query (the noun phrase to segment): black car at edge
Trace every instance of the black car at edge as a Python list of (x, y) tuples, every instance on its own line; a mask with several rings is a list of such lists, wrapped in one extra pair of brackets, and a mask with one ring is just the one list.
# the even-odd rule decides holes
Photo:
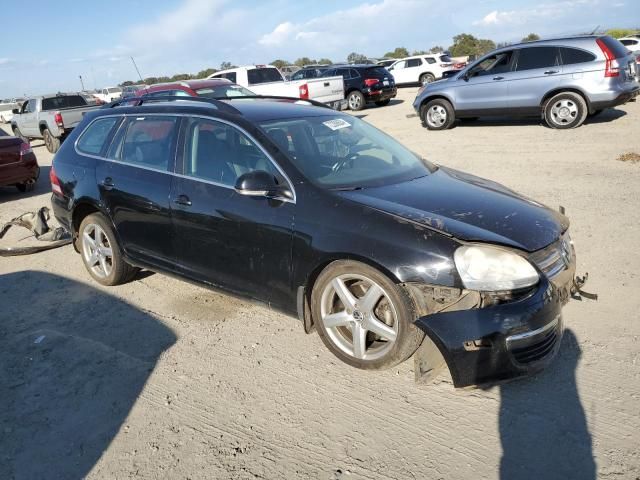
[(175, 98), (130, 101), (89, 113), (57, 153), (51, 171), (52, 203), (56, 218), (73, 233), (74, 243), (93, 279), (107, 286), (132, 280), (139, 268), (163, 272), (265, 303), (300, 319), (307, 333), (315, 328), (330, 351), (347, 364), (366, 369), (386, 369), (415, 355), (417, 375), (431, 372), (445, 361), (456, 387), (524, 375), (545, 367), (554, 356), (562, 334), (561, 308), (576, 288), (574, 248), (568, 234), (568, 218), (499, 184), (427, 162), (363, 120), (297, 99), (237, 98), (222, 101)]

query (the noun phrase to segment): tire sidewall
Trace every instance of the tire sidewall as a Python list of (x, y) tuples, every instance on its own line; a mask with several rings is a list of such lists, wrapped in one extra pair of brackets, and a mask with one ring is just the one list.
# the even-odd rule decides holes
[[(448, 101), (441, 99), (436, 99), (428, 102), (421, 107), (421, 111), (420, 117), (424, 125), (427, 129), (436, 131), (441, 130), (445, 130), (451, 127), (455, 120), (455, 112), (452, 106)], [(427, 120), (427, 113), (429, 109), (437, 105), (442, 106), (445, 110), (447, 114), (447, 118), (444, 124), (440, 126), (431, 126)]]
[[(390, 368), (404, 361), (414, 353), (422, 341), (425, 334), (413, 323), (416, 317), (415, 308), (408, 294), (386, 276), (374, 268), (360, 262), (348, 260), (339, 260), (328, 265), (319, 276), (314, 286), (311, 297), (311, 310), (315, 325), (321, 339), (330, 352), (342, 361), (356, 368), (374, 370), (380, 370)], [(346, 354), (335, 345), (328, 336), (323, 325), (320, 310), (320, 304), (323, 291), (334, 277), (350, 273), (357, 273), (366, 276), (384, 288), (396, 311), (398, 324), (398, 332), (396, 342), (388, 354), (378, 360), (363, 360), (355, 358)]]
[[(360, 91), (356, 90), (350, 92), (347, 97), (349, 109), (353, 111), (359, 111), (363, 109), (365, 105), (365, 101), (364, 96)], [(350, 99), (352, 96), (357, 97), (359, 97), (360, 101), (359, 106), (355, 108), (354, 109), (351, 105)]]
[[(106, 286), (111, 286), (119, 284), (123, 282), (123, 271), (130, 268), (124, 261), (120, 248), (113, 230), (107, 219), (101, 213), (96, 213), (86, 216), (82, 221), (78, 230), (78, 245), (82, 260), (87, 271), (95, 281)], [(103, 278), (96, 276), (87, 264), (85, 258), (84, 245), (82, 241), (82, 236), (85, 229), (90, 224), (94, 224), (100, 226), (106, 235), (112, 250), (112, 260), (113, 264), (111, 272), (108, 276)]]
[[(550, 128), (557, 129), (569, 129), (576, 128), (582, 125), (587, 117), (588, 113), (587, 104), (581, 95), (571, 92), (562, 92), (555, 95), (545, 103), (544, 114), (545, 121)], [(552, 105), (564, 98), (571, 99), (576, 105), (578, 109), (578, 114), (575, 120), (570, 124), (565, 125), (561, 124), (556, 124), (551, 118), (551, 111)]]
[(419, 83), (423, 85), (434, 82), (435, 81), (435, 77), (433, 74), (429, 73), (424, 73), (420, 76), (419, 81)]
[(59, 139), (53, 136), (47, 128), (43, 132), (43, 138), (45, 145), (47, 149), (50, 153), (55, 153), (59, 150), (60, 144)]

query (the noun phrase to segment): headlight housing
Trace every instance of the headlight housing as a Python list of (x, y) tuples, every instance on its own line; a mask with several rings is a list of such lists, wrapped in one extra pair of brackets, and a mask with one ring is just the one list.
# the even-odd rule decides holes
[(466, 288), (481, 291), (500, 291), (521, 289), (535, 285), (539, 280), (539, 275), (532, 265), (524, 257), (505, 249), (487, 245), (466, 245), (460, 247), (455, 251), (454, 258), (457, 270)]

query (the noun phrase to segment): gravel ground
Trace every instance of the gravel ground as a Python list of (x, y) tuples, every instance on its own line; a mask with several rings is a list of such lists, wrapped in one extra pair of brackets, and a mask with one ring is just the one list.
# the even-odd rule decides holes
[[(390, 106), (357, 113), (433, 161), (493, 179), (553, 207), (563, 205), (571, 219), (580, 272), (590, 272), (587, 290), (600, 294), (599, 301), (573, 301), (564, 309), (566, 329), (561, 352), (551, 367), (535, 377), (485, 389), (454, 390), (446, 375), (428, 387), (415, 385), (411, 361), (385, 372), (362, 372), (340, 363), (325, 349), (316, 334), (306, 336), (297, 320), (270, 310), (158, 274), (148, 274), (127, 285), (105, 289), (92, 281), (71, 246), (31, 256), (0, 259), (0, 479), (148, 478), (196, 479), (303, 478), (315, 479), (598, 478), (635, 479), (640, 478), (640, 247), (640, 164), (616, 160), (621, 153), (640, 153), (640, 104), (634, 103), (610, 110), (576, 130), (554, 131), (533, 120), (468, 122), (446, 132), (427, 132), (416, 118), (406, 118), (417, 89), (407, 87)], [(44, 172), (34, 193), (20, 194), (13, 188), (0, 188), (0, 222), (49, 203), (48, 167), (52, 157), (38, 141), (33, 143)]]

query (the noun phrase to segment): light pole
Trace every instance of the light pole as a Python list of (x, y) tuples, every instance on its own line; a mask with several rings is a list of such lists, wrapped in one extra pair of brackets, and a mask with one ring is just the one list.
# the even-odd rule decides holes
[(85, 89), (82, 77), (80, 74), (79, 77), (81, 83), (82, 91), (86, 90)]

